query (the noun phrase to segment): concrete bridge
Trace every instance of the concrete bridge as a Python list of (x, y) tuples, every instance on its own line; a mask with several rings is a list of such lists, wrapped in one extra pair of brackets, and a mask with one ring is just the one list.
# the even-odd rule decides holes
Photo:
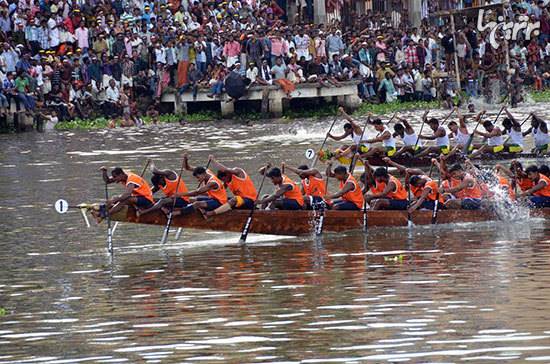
[[(361, 100), (358, 95), (358, 91), (357, 87), (358, 81), (341, 82), (341, 87), (326, 87), (322, 86), (317, 83), (304, 83), (296, 85), (296, 89), (291, 95), (293, 99), (309, 99), (322, 98), (329, 102), (336, 98), (337, 104), (352, 109), (359, 107)], [(161, 101), (165, 103), (173, 103), (175, 113), (187, 113), (187, 106), (192, 103), (213, 102), (218, 102), (220, 105), (222, 116), (229, 116), (233, 114), (235, 110), (235, 106), (233, 101), (226, 102), (230, 99), (227, 94), (222, 94), (222, 98), (214, 99), (208, 97), (209, 89), (199, 89), (196, 99), (193, 99), (192, 93), (187, 91), (177, 98), (177, 93), (173, 92), (167, 92), (162, 95)], [(270, 86), (254, 86), (248, 89), (247, 94), (238, 100), (254, 100), (261, 101), (261, 113), (269, 113), (274, 117), (278, 117), (282, 115), (287, 97), (283, 91), (277, 86), (274, 85)]]

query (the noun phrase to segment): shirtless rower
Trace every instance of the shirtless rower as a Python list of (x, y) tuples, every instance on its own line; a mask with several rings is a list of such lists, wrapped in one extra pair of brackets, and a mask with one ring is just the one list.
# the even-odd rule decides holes
[(405, 153), (409, 153), (414, 156), (417, 153), (422, 149), (422, 141), (420, 141), (417, 134), (406, 119), (399, 117), (397, 118), (403, 123), (396, 123), (394, 126), (394, 131), (393, 138), (400, 137), (405, 145), (399, 149), (393, 156), (394, 157), (400, 156)]
[(353, 143), (350, 145), (345, 145), (336, 150), (333, 154), (333, 158), (337, 158), (355, 153), (358, 145), (360, 146), (359, 151), (360, 153), (364, 153), (368, 152), (369, 148), (368, 144), (364, 143), (364, 140), (361, 140), (362, 133), (362, 129), (345, 111), (343, 107), (340, 107), (338, 110), (348, 122), (344, 126), (344, 134), (337, 136), (332, 135), (331, 133), (327, 133), (327, 136), (332, 139), (337, 141), (345, 139), (347, 136), (351, 137)]
[(541, 208), (550, 207), (550, 178), (546, 176), (539, 172), (539, 168), (534, 165), (527, 167), (525, 171), (529, 179), (533, 182), (534, 186), (527, 190), (521, 193), (519, 196), (524, 197), (528, 196), (531, 207), (537, 208)]
[(150, 170), (153, 176), (152, 176), (151, 181), (153, 185), (152, 192), (153, 194), (160, 190), (164, 193), (164, 197), (157, 201), (153, 206), (138, 213), (139, 216), (144, 215), (157, 210), (162, 209), (164, 213), (168, 213), (169, 211), (167, 207), (183, 208), (189, 204), (189, 198), (177, 197), (174, 205), (174, 195), (177, 193), (182, 194), (188, 191), (184, 181), (175, 171), (167, 169), (162, 170), (157, 168), (155, 164), (151, 161)]
[(499, 127), (494, 125), (490, 120), (485, 120), (482, 125), (486, 131), (485, 133), (476, 129), (475, 134), (479, 135), (487, 139), (487, 143), (481, 146), (473, 152), (472, 152), (470, 157), (473, 158), (479, 157), (482, 153), (496, 154), (502, 152), (504, 149), (504, 141), (502, 135), (502, 131)]
[(275, 193), (264, 197), (255, 203), (261, 204), (263, 209), (269, 208), (283, 210), (301, 210), (304, 206), (304, 202), (302, 194), (299, 188), (295, 182), (285, 175), (284, 176), (278, 167), (271, 168), (268, 172), (264, 166), (260, 170), (261, 174), (267, 173), (266, 176), (271, 179), (272, 183), (277, 187)]
[(340, 182), (340, 190), (336, 193), (327, 195), (325, 199), (333, 201), (332, 209), (337, 210), (361, 210), (363, 207), (364, 201), (362, 189), (352, 174), (348, 172), (347, 168), (343, 166), (339, 166), (334, 169), (334, 171), (331, 170), (331, 163), (329, 163), (327, 167), (327, 176), (335, 178)]
[(373, 147), (369, 149), (366, 153), (362, 153), (361, 157), (367, 159), (375, 155), (392, 157), (396, 152), (396, 143), (392, 133), (383, 123), (378, 117), (371, 122), (375, 129), (378, 133), (375, 138), (367, 139), (365, 142), (369, 145), (375, 143), (382, 143), (382, 146)]
[(375, 188), (376, 193), (372, 193), (372, 191), (367, 192), (365, 199), (367, 203), (369, 203), (374, 200), (374, 204), (370, 207), (375, 210), (406, 210), (408, 206), (407, 192), (400, 181), (395, 177), (389, 174), (385, 168), (379, 167), (374, 172), (374, 177), (376, 185)]
[(434, 133), (431, 135), (420, 135), (418, 138), (428, 140), (435, 140), (436, 144), (435, 146), (427, 147), (421, 152), (416, 155), (417, 158), (421, 158), (431, 153), (447, 155), (450, 150), (449, 148), (450, 144), (448, 132), (444, 127), (439, 124), (439, 120), (436, 118), (430, 118), (427, 123)]
[(326, 183), (321, 173), (316, 168), (310, 168), (306, 165), (302, 165), (295, 168), (287, 165), (283, 161), (282, 168), (296, 173), (301, 179), (301, 190), (305, 200), (306, 207), (309, 209), (315, 209), (325, 203), (324, 198), (326, 194)]
[(209, 160), (212, 166), (218, 170), (217, 177), (223, 182), (224, 186), (229, 188), (233, 195), (234, 196), (224, 204), (214, 210), (205, 212), (207, 217), (225, 213), (233, 209), (243, 209), (250, 210), (254, 208), (255, 201), (257, 197), (257, 191), (249, 175), (241, 168), (236, 167), (232, 168), (227, 167), (215, 159), (214, 156), (210, 155)]
[(228, 202), (227, 194), (222, 182), (209, 170), (201, 166), (197, 167), (192, 167), (189, 163), (187, 153), (184, 156), (184, 166), (187, 171), (192, 171), (193, 176), (199, 181), (199, 186), (197, 189), (181, 194), (177, 193), (175, 197), (196, 197), (194, 202), (193, 202), (182, 209), (174, 211), (173, 216), (186, 215), (198, 210), (202, 213), (206, 211), (213, 211)]
[[(110, 176), (108, 176), (107, 169), (106, 167), (101, 167), (102, 175), (103, 179), (107, 184), (118, 183), (125, 186), (125, 190), (122, 194), (107, 201), (106, 205), (109, 210), (109, 216), (120, 211), (126, 206), (132, 206), (137, 210), (150, 208), (154, 203), (151, 187), (148, 184), (143, 178), (136, 174), (125, 171), (119, 167), (115, 167), (112, 171)], [(105, 212), (99, 214), (92, 212), (98, 223), (104, 218)]]
[(474, 177), (464, 171), (463, 167), (459, 164), (454, 164), (449, 170), (450, 178), (450, 185), (442, 188), (442, 193), (449, 193), (456, 197), (455, 199), (450, 199), (445, 202), (445, 208), (450, 209), (460, 209), (475, 210), (481, 208), (481, 189)]
[(408, 212), (411, 213), (418, 209), (424, 209), (433, 210), (434, 208), (435, 202), (438, 197), (438, 184), (428, 176), (420, 169), (412, 168), (408, 168), (395, 162), (388, 158), (383, 158), (384, 162), (390, 166), (397, 168), (400, 172), (404, 173), (409, 182), (411, 192), (415, 198), (414, 202), (408, 207)]
[(507, 134), (508, 136), (507, 140), (504, 145), (507, 152), (512, 153), (522, 153), (524, 144), (524, 139), (520, 124), (509, 111), (506, 107), (504, 110), (508, 116), (503, 119), (502, 125), (504, 130), (503, 129), (503, 134)]

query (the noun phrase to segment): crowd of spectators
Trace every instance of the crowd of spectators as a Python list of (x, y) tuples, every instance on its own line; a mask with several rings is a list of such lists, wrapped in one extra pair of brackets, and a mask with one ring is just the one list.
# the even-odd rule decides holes
[[(456, 52), (463, 90), (472, 97), (490, 92), (491, 82), (510, 79), (509, 87), (517, 89), (524, 85), (538, 89), (550, 86), (550, 27), (547, 0), (516, 0), (503, 6), (507, 19), (515, 20), (525, 14), (530, 22), (540, 21), (540, 34), (527, 41), (521, 31), (517, 40), (509, 42), (511, 73), (505, 62), (505, 48), (494, 49), (488, 44), (487, 33), (480, 34), (476, 29), (476, 19), (458, 16), (456, 34), (452, 34), (447, 18), (423, 19), (421, 26), (413, 29), (405, 22), (396, 25), (390, 14), (368, 11), (363, 15), (356, 14), (348, 25), (336, 20), (317, 25), (289, 21), (289, 14), (274, 0), (243, 0), (239, 1), (199, 0), (144, 1), (140, 0), (0, 0), (0, 114), (6, 114), (10, 100), (14, 98), (22, 111), (32, 113), (38, 108), (41, 113), (54, 115), (60, 120), (89, 117), (93, 114), (124, 116), (125, 122), (132, 124), (132, 117), (147, 112), (154, 113), (164, 92), (191, 93), (194, 97), (202, 89), (207, 89), (209, 98), (218, 98), (226, 92), (236, 100), (251, 86), (279, 85), (289, 97), (294, 96), (298, 83), (315, 83), (322, 87), (339, 87), (343, 81), (356, 80), (360, 97), (367, 102), (389, 102), (453, 97), (458, 91), (454, 73)], [(495, 9), (486, 16), (494, 19), (498, 15)]]

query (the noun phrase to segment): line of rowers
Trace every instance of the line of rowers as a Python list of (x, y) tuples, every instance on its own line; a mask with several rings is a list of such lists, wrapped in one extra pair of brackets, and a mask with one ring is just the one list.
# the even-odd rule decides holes
[[(125, 186), (124, 193), (106, 202), (111, 215), (128, 205), (135, 207), (139, 217), (161, 209), (166, 214), (174, 207), (173, 216), (186, 215), (199, 210), (205, 218), (225, 213), (233, 209), (252, 209), (259, 205), (264, 209), (296, 210), (324, 208), (338, 210), (360, 210), (368, 207), (372, 210), (407, 210), (411, 213), (418, 209), (434, 209), (436, 199), (442, 209), (477, 209), (490, 206), (496, 191), (489, 186), (497, 186), (507, 195), (506, 199), (526, 198), (531, 207), (537, 208), (550, 207), (550, 175), (548, 166), (530, 166), (524, 170), (519, 162), (513, 160), (510, 169), (498, 164), (488, 177), (467, 158), (464, 163), (447, 167), (445, 157), (431, 161), (439, 170), (441, 178), (439, 183), (419, 169), (407, 168), (384, 156), (385, 162), (405, 175), (405, 184), (382, 167), (373, 170), (365, 159), (365, 170), (358, 182), (345, 166), (338, 166), (332, 170), (332, 162), (328, 162), (325, 180), (319, 170), (305, 165), (294, 168), (283, 163), (281, 168), (266, 166), (260, 169), (259, 173), (270, 179), (276, 188), (272, 194), (259, 197), (253, 182), (244, 169), (227, 167), (210, 155), (209, 163), (218, 173), (204, 167), (191, 167), (186, 153), (183, 158), (184, 168), (192, 173), (200, 185), (194, 190), (189, 190), (181, 177), (171, 169), (161, 170), (151, 163), (152, 187), (139, 175), (125, 171), (119, 167), (114, 168), (109, 176), (105, 167), (101, 168), (106, 183), (119, 183)], [(339, 191), (332, 193), (328, 191), (328, 177), (335, 178), (339, 183)], [(301, 186), (283, 173), (285, 169), (301, 177)], [(163, 197), (155, 201), (152, 194), (162, 190)], [(229, 198), (226, 188), (230, 190), (233, 196)], [(406, 185), (410, 186), (411, 198), (407, 189)], [(522, 191), (515, 193), (518, 186)], [(99, 222), (103, 216), (96, 216)]]
[[(468, 143), (471, 131), (468, 130), (467, 119), (473, 116), (475, 124), (484, 116), (485, 111), (476, 114), (461, 115), (459, 108), (453, 109), (446, 119), (441, 122), (436, 118), (427, 119), (428, 111), (421, 117), (431, 130), (431, 134), (424, 134), (418, 135), (406, 119), (398, 117), (393, 132), (378, 117), (371, 120), (369, 124), (373, 126), (377, 133), (374, 138), (364, 138), (361, 126), (346, 113), (343, 108), (339, 108), (340, 112), (347, 121), (344, 126), (344, 133), (340, 135), (334, 135), (329, 132), (326, 136), (337, 141), (351, 137), (352, 145), (344, 145), (333, 152), (329, 151), (320, 151), (321, 160), (335, 159), (352, 156), (359, 146), (359, 152), (362, 158), (379, 157), (385, 156), (393, 158), (407, 154), (412, 157), (419, 158), (431, 155), (451, 155), (462, 152), (465, 146), (469, 145), (467, 153), (472, 160), (485, 154), (497, 154), (502, 152), (515, 153), (520, 153), (524, 151), (524, 137), (531, 135), (534, 142), (533, 153), (540, 155), (550, 154), (550, 136), (547, 123), (533, 113), (529, 114), (523, 122), (519, 123), (505, 107), (506, 116), (502, 122), (502, 127), (497, 126), (490, 120), (484, 120), (481, 124), (486, 131), (475, 130), (475, 134), (484, 138), (484, 143)], [(446, 127), (445, 122), (456, 111), (459, 121), (450, 121)], [(422, 140), (433, 140), (436, 144), (432, 146), (425, 146)], [(530, 127), (522, 132), (522, 125), (530, 118)], [(402, 140), (402, 146), (398, 150), (397, 140)], [(381, 146), (372, 146), (376, 143)]]

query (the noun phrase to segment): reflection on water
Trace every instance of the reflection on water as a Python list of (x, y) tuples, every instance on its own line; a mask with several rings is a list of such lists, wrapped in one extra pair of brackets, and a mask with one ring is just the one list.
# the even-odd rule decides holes
[[(204, 163), (210, 150), (215, 150), (222, 161), (241, 164), (251, 172), (268, 160), (301, 163), (310, 137), (319, 142), (332, 119), (319, 124), (240, 126), (229, 132), (221, 125), (174, 127), (106, 132), (2, 136), (3, 152), (0, 156), (0, 241), (2, 273), (0, 280), (0, 305), (7, 313), (0, 317), (0, 363), (149, 362), (297, 362), (417, 362), (550, 361), (550, 328), (546, 322), (550, 282), (550, 224), (543, 220), (416, 228), (410, 235), (407, 229), (371, 229), (367, 240), (362, 233), (327, 235), (320, 239), (250, 235), (247, 246), (238, 245), (238, 234), (185, 230), (177, 243), (172, 232), (169, 243), (160, 247), (161, 227), (120, 224), (115, 235), (115, 256), (111, 262), (105, 250), (104, 227), (85, 228), (77, 210), (60, 217), (54, 213), (50, 203), (61, 196), (72, 203), (102, 199), (103, 193), (98, 167), (105, 164), (141, 170), (146, 157), (156, 158), (160, 167), (179, 166), (181, 150), (191, 151), (193, 164)], [(249, 132), (257, 136), (247, 139)]]

